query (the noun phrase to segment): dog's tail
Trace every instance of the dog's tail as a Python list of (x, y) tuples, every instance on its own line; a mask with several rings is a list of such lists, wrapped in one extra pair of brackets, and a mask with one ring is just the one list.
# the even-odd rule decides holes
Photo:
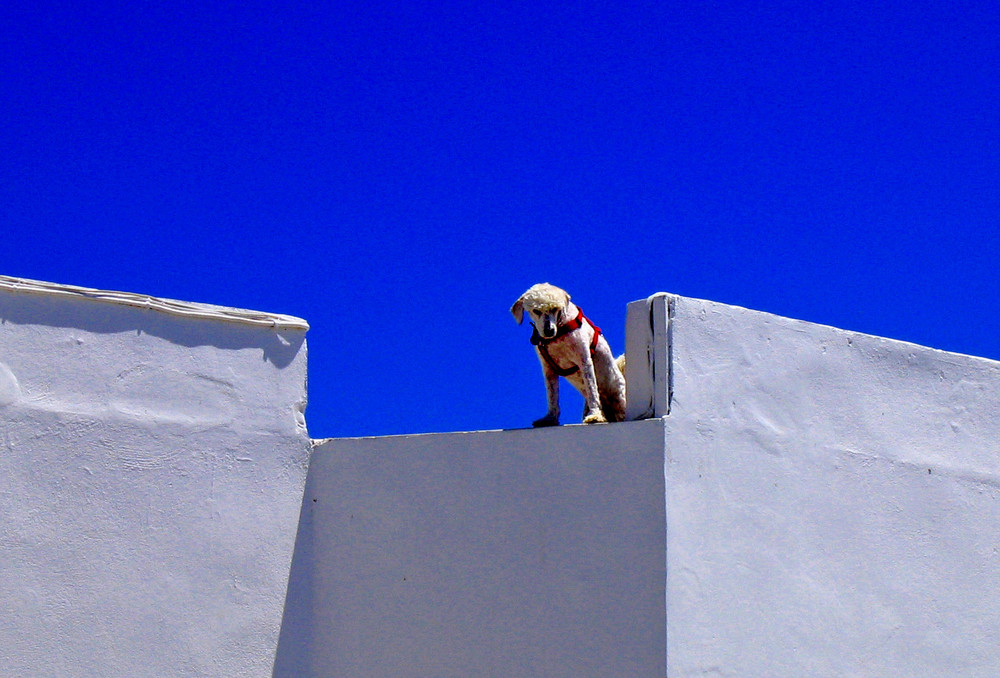
[(626, 354), (623, 354), (616, 359), (615, 363), (623, 375), (625, 374), (626, 366)]

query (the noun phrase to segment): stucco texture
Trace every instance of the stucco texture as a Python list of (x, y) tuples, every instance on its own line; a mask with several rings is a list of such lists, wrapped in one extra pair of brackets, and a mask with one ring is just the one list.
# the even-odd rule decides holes
[(202, 317), (187, 317), (70, 294), (39, 293), (0, 288), (0, 562), (0, 674), (30, 676), (265, 676), (271, 674), (310, 445), (302, 416), (305, 404), (305, 331), (214, 319), (210, 307), (201, 307)]

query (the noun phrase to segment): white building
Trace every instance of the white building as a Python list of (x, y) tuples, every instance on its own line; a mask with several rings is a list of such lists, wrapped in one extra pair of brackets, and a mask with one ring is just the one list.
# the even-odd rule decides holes
[(628, 305), (629, 411), (647, 420), (612, 425), (314, 441), (311, 451), (302, 416), (305, 399), (305, 323), (298, 319), (0, 278), (0, 600), (0, 674), (28, 676), (671, 676), (997, 676), (1000, 658), (1000, 364), (698, 300), (660, 295)]

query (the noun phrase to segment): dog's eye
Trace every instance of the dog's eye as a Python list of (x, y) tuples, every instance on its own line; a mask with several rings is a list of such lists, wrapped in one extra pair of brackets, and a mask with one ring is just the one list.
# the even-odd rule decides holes
[(541, 315), (541, 311), (537, 309), (533, 309), (535, 310), (532, 310), (532, 314), (537, 317)]

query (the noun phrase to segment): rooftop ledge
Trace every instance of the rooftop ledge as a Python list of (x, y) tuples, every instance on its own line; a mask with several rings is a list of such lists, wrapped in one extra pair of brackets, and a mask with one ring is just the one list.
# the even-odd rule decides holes
[(1000, 363), (696, 299), (658, 294), (627, 306), (628, 406), (628, 423), (314, 441), (273, 676), (459, 676), (504, 674), (522, 676), (784, 676), (909, 675), (971, 678), (1000, 675), (995, 629), (1000, 628), (1000, 556)]
[[(790, 676), (907, 675), (973, 678), (1000, 675), (995, 629), (1000, 627), (1000, 363), (706, 301), (662, 294), (628, 304), (626, 326), (628, 416), (630, 423), (313, 441), (312, 453), (301, 417), (306, 378), (304, 338), (260, 330), (235, 332), (128, 311), (128, 324), (99, 321), (81, 331), (45, 320), (82, 321), (120, 309), (86, 307), (86, 300), (262, 327), (306, 330), (308, 324), (295, 318), (0, 277), (0, 297), (18, 296), (32, 308), (0, 332), (0, 542), (5, 549), (0, 593), (13, 624), (0, 624), (6, 674), (264, 676), (276, 678), (494, 675), (543, 676)], [(137, 333), (107, 331), (136, 325), (199, 325)], [(31, 294), (82, 300), (80, 304), (52, 304)], [(88, 633), (96, 619), (105, 632)]]
[(293, 316), (274, 314), (214, 305), (173, 300), (126, 292), (110, 291), (38, 281), (7, 276), (0, 276), (0, 290), (55, 296), (64, 296), (88, 299), (100, 302), (147, 309), (179, 317), (198, 318), (273, 328), (279, 330), (308, 330), (310, 325), (304, 320)]

